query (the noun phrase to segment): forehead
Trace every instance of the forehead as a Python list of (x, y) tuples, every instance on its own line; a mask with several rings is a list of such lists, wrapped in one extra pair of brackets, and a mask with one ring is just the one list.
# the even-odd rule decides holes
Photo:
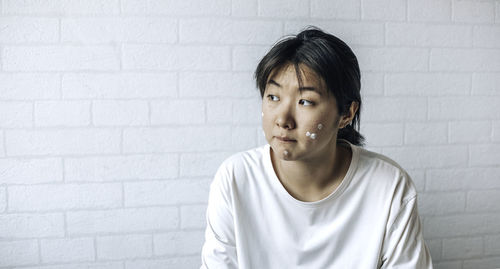
[(296, 69), (296, 66), (292, 64), (286, 64), (273, 70), (268, 77), (267, 84), (271, 82), (277, 82), (280, 86), (291, 87), (296, 88), (300, 90), (303, 89), (312, 89), (317, 92), (321, 94), (327, 94), (326, 88), (326, 84), (322, 78), (313, 70), (307, 66), (303, 64), (299, 64)]

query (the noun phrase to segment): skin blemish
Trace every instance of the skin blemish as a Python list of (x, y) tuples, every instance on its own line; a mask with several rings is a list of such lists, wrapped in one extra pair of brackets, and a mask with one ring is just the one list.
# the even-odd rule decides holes
[(286, 150), (284, 150), (283, 153), (284, 156), (288, 156), (289, 152)]

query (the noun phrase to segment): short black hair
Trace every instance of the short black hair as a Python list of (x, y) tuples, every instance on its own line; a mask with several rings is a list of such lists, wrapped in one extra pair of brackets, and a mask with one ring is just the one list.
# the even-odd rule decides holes
[(261, 97), (263, 97), (267, 82), (271, 73), (289, 64), (294, 65), (299, 83), (301, 85), (301, 78), (299, 65), (303, 64), (313, 70), (318, 76), (324, 80), (327, 88), (327, 92), (333, 94), (336, 100), (339, 115), (343, 115), (348, 112), (352, 102), (357, 102), (359, 106), (357, 111), (351, 123), (338, 131), (338, 139), (344, 139), (355, 145), (362, 146), (365, 138), (359, 133), (359, 127), (361, 104), (361, 100), (360, 89), (361, 85), (360, 78), (360, 71), (357, 58), (347, 44), (338, 38), (332, 35), (327, 33), (316, 27), (311, 26), (294, 36), (289, 36), (279, 40), (261, 60), (258, 65), (254, 74), (257, 86), (260, 91)]

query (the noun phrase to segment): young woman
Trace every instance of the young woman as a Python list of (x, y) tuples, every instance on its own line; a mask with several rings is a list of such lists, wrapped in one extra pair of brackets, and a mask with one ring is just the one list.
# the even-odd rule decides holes
[(202, 268), (247, 268), (251, 269), (302, 268), (320, 269), (325, 268), (432, 268), (431, 257), (423, 239), (417, 208), (416, 189), (408, 174), (398, 164), (386, 157), (362, 148), (363, 137), (358, 131), (361, 102), (360, 91), (360, 72), (356, 57), (348, 46), (339, 39), (316, 28), (309, 28), (296, 36), (282, 39), (263, 57), (255, 72), (256, 81), (262, 97), (262, 125), (268, 145), (234, 155), (223, 162), (216, 174), (211, 186), (207, 212), (206, 240), (202, 250)]

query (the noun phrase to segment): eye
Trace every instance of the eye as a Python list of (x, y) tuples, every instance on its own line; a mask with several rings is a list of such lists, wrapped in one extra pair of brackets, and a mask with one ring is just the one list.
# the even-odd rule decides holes
[(277, 96), (270, 94), (266, 96), (268, 97), (267, 98), (272, 101), (279, 101), (279, 98)]
[(299, 105), (300, 104), (304, 106), (311, 106), (315, 104), (311, 101), (305, 100), (306, 99), (302, 99), (299, 101)]

